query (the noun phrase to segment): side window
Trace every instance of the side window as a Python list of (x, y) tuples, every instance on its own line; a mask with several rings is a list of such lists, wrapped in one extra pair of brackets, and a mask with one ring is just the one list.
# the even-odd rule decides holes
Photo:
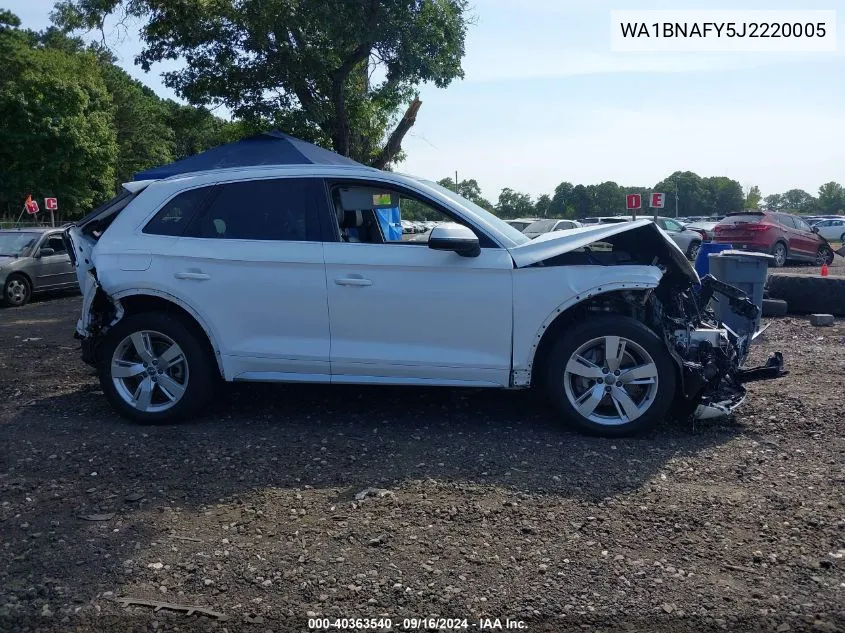
[(786, 228), (793, 229), (797, 227), (791, 216), (784, 214), (777, 214), (776, 217), (778, 223), (782, 226)]
[(657, 218), (657, 219), (653, 221), (656, 223), (658, 227), (664, 230), (669, 230), (666, 220), (662, 218)]
[(214, 192), (205, 209), (190, 225), (184, 236), (201, 238), (222, 239), (297, 241), (321, 241), (320, 214), (326, 211), (325, 191), (321, 180), (314, 178), (282, 178), (244, 181), (217, 185)]
[(61, 237), (57, 235), (53, 235), (48, 238), (43, 245), (43, 247), (52, 248), (55, 252), (55, 254), (66, 254), (66, 249), (64, 241)]
[(665, 222), (666, 229), (669, 231), (677, 232), (681, 230), (681, 225), (673, 220), (667, 219), (663, 222)]
[(352, 243), (405, 244), (426, 246), (431, 229), (441, 222), (454, 222), (455, 220), (430, 204), (400, 192), (373, 186), (341, 186), (333, 188), (332, 197), (342, 241)]
[(803, 231), (807, 231), (808, 232), (812, 231), (811, 227), (804, 220), (800, 218), (793, 218), (797, 228)]
[(177, 195), (165, 204), (147, 224), (142, 231), (148, 234), (170, 236), (181, 236), (191, 221), (195, 217), (212, 190), (211, 185), (185, 191)]

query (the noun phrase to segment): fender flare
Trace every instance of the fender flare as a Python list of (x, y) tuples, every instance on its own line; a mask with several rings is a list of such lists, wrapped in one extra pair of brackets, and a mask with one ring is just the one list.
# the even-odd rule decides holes
[(550, 312), (537, 331), (533, 339), (526, 368), (512, 371), (511, 381), (513, 387), (527, 387), (531, 385), (534, 364), (539, 346), (548, 328), (561, 316), (570, 309), (583, 302), (594, 297), (620, 290), (652, 290), (659, 285), (659, 281), (653, 283), (643, 282), (610, 282), (595, 286), (565, 301)]
[(159, 298), (175, 304), (187, 312), (198, 324), (207, 338), (212, 348), (218, 367), (221, 376), (225, 378), (225, 374), (221, 351), (217, 342), (217, 339), (207, 321), (198, 312), (182, 299), (175, 295), (159, 290), (147, 288), (128, 288), (108, 296), (114, 301), (120, 301), (131, 296), (147, 296)]

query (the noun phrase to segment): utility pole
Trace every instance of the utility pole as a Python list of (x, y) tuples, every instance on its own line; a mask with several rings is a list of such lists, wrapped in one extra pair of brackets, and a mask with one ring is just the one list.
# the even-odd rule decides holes
[(460, 195), (458, 181), (458, 172), (456, 169), (455, 176), (455, 189), (456, 193)]
[(679, 218), (678, 217), (678, 190), (677, 181), (675, 178), (674, 182), (675, 188), (675, 219)]

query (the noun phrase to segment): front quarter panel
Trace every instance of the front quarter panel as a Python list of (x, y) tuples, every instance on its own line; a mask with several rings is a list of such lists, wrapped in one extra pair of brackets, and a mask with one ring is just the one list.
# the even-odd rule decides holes
[(656, 266), (633, 265), (629, 266), (579, 266), (533, 267), (514, 270), (514, 341), (513, 364), (515, 386), (526, 386), (530, 379), (535, 352), (547, 328), (564, 311), (596, 295), (626, 289), (647, 289), (657, 287), (664, 273)]

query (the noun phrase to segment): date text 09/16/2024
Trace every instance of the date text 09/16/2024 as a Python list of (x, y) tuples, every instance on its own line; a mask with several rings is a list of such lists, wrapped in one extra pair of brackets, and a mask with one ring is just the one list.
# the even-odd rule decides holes
[(528, 627), (526, 622), (522, 620), (509, 618), (479, 618), (475, 619), (459, 618), (406, 618), (395, 622), (390, 618), (308, 618), (308, 630), (389, 630), (416, 631), (441, 630), (526, 630)]

